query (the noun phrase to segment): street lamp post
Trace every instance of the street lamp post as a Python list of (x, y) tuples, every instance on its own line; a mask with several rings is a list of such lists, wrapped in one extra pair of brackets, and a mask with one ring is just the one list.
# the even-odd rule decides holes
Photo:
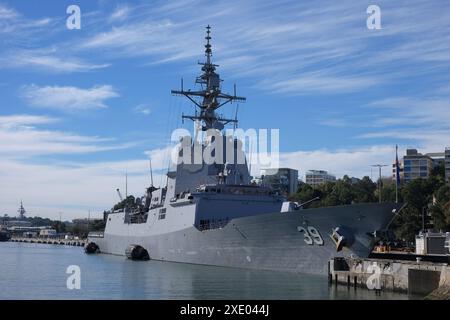
[[(58, 234), (62, 233), (61, 232), (62, 226), (62, 212), (59, 212), (59, 223), (60, 221), (58, 228)], [(59, 236), (60, 238), (60, 235)]]
[(374, 164), (376, 165), (371, 165), (371, 167), (378, 167), (379, 169), (379, 176), (378, 187), (379, 199), (379, 203), (383, 202), (382, 201), (381, 192), (381, 171), (382, 167), (388, 166), (389, 165), (381, 164)]

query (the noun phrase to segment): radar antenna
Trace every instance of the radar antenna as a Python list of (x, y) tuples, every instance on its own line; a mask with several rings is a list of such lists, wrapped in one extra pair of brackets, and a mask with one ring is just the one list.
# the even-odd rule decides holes
[(182, 84), (181, 90), (172, 90), (171, 93), (175, 95), (182, 95), (186, 97), (200, 109), (200, 114), (192, 116), (187, 115), (183, 115), (182, 118), (186, 118), (194, 121), (199, 120), (203, 122), (202, 131), (213, 129), (222, 130), (227, 123), (236, 123), (238, 119), (228, 119), (220, 117), (215, 111), (229, 102), (240, 101), (244, 102), (247, 99), (236, 95), (236, 90), (235, 86), (233, 95), (226, 94), (221, 91), (221, 80), (219, 75), (215, 72), (217, 65), (212, 63), (212, 47), (210, 42), (211, 38), (211, 28), (208, 24), (206, 28), (206, 36), (205, 53), (206, 61), (202, 63), (201, 62), (197, 63), (202, 66), (201, 69), (203, 73), (196, 79), (196, 83), (201, 85), (202, 90), (197, 91), (185, 90), (184, 89)]

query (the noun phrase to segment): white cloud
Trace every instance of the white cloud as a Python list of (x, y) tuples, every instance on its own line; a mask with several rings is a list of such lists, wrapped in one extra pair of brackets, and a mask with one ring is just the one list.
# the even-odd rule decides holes
[(149, 115), (151, 113), (151, 109), (146, 105), (145, 104), (141, 104), (132, 109), (136, 113), (137, 113), (145, 115)]
[[(450, 63), (449, 54), (450, 47), (446, 31), (450, 26), (448, 19), (436, 6), (418, 1), (380, 4), (383, 9), (383, 30), (377, 31), (367, 30), (365, 22), (367, 4), (350, 1), (323, 1), (316, 6), (300, 2), (290, 2), (285, 5), (276, 5), (265, 2), (251, 1), (237, 5), (218, 3), (210, 4), (201, 0), (180, 2), (175, 5), (162, 5), (140, 6), (138, 15), (129, 15), (125, 24), (107, 29), (92, 35), (80, 45), (81, 50), (101, 50), (119, 58), (126, 57), (147, 56), (151, 63), (165, 63), (201, 57), (202, 33), (198, 28), (211, 22), (214, 15), (213, 34), (213, 45), (214, 61), (221, 65), (221, 70), (232, 71), (235, 76), (256, 79), (255, 86), (279, 93), (293, 95), (315, 92), (328, 93), (354, 92), (416, 74), (420, 72), (433, 72), (435, 63)], [(414, 64), (413, 68), (396, 68), (399, 63), (403, 66)], [(187, 21), (185, 17), (195, 13), (196, 19)], [(387, 40), (389, 45), (380, 45)], [(232, 18), (233, 24), (228, 23)]]
[[(299, 95), (314, 92), (328, 92), (345, 93), (355, 91), (375, 85), (378, 80), (371, 78), (353, 77), (334, 75), (306, 74), (286, 80), (275, 81), (275, 83), (271, 85), (266, 81), (261, 82), (262, 85), (272, 86), (274, 91), (280, 93), (288, 93), (292, 95)], [(272, 83), (273, 79), (270, 80)]]
[(52, 117), (36, 115), (18, 114), (16, 115), (0, 116), (0, 128), (10, 128), (24, 126), (29, 125), (44, 124), (53, 123), (58, 121), (58, 119)]
[(30, 105), (38, 107), (49, 108), (65, 111), (71, 111), (84, 110), (96, 108), (106, 108), (105, 100), (119, 96), (116, 90), (110, 85), (106, 85), (96, 86), (86, 89), (68, 86), (50, 86), (40, 87), (34, 84), (22, 87), (22, 95)]
[[(339, 178), (345, 175), (358, 177), (371, 176), (371, 165), (376, 164), (386, 164), (390, 166), (395, 161), (395, 145), (391, 146), (387, 145), (377, 145), (369, 147), (358, 147), (334, 150), (328, 149), (308, 150), (302, 150), (290, 152), (280, 152), (279, 159), (279, 167), (287, 167), (299, 170), (299, 178), (304, 179), (305, 172), (309, 170), (326, 170), (335, 175)], [(259, 165), (257, 162), (258, 157), (253, 153), (251, 171), (253, 176), (260, 176), (261, 172), (266, 166)], [(383, 172), (383, 176), (390, 176), (391, 172), (391, 167), (386, 167)], [(399, 156), (406, 149), (399, 145)], [(251, 155), (247, 155), (248, 160)]]
[(30, 19), (25, 18), (23, 15), (14, 9), (3, 4), (0, 4), (0, 33), (5, 41), (12, 39), (28, 39), (31, 43), (34, 39), (33, 36), (44, 36), (41, 32), (43, 28), (50, 26), (54, 21), (54, 20), (50, 18)]
[(85, 136), (63, 131), (43, 129), (40, 129), (35, 126), (54, 123), (60, 120), (46, 116), (22, 115), (10, 115), (8, 116), (0, 116), (0, 154), (3, 159), (22, 158), (28, 158), (40, 155), (71, 154), (82, 154), (129, 148), (135, 144), (128, 143), (116, 144), (111, 144), (112, 140), (93, 136)]
[(35, 69), (53, 72), (84, 72), (91, 71), (108, 67), (110, 64), (92, 64), (84, 61), (78, 58), (67, 56), (63, 58), (54, 55), (50, 52), (26, 51), (18, 51), (13, 54), (7, 55), (4, 57), (0, 58), (1, 68), (35, 68)]
[(19, 16), (18, 14), (14, 9), (6, 7), (5, 5), (1, 4), (0, 5), (0, 20), (8, 20), (16, 18)]
[[(370, 147), (361, 147), (352, 149), (330, 150), (323, 149), (323, 150), (302, 151), (282, 153), (280, 156), (280, 165), (295, 168), (301, 171), (299, 175), (303, 177), (307, 170), (318, 169), (326, 170), (340, 177), (346, 175), (358, 177), (371, 176), (371, 165), (376, 164), (386, 164), (390, 166), (395, 160), (395, 146), (378, 145)], [(391, 176), (391, 167), (386, 167), (383, 172), (384, 176)], [(399, 154), (404, 150), (400, 147)]]
[[(125, 184), (125, 172), (128, 171), (128, 193), (137, 196), (142, 196), (149, 183), (148, 162), (144, 160), (140, 161), (125, 161), (112, 163), (78, 164), (33, 164), (0, 159), (0, 175), (2, 179), (0, 186), (0, 213), (15, 216), (20, 200), (23, 199), (28, 214), (53, 218), (59, 218), (58, 212), (63, 212), (63, 219), (70, 219), (82, 217), (86, 217), (89, 209), (92, 210), (91, 216), (101, 217), (101, 212), (110, 208), (119, 201), (116, 191), (119, 187), (124, 194)], [(154, 173), (154, 182), (164, 181), (158, 173)]]
[[(92, 215), (98, 216), (102, 211), (111, 208), (118, 200), (115, 189), (120, 188), (124, 193), (125, 185), (125, 172), (128, 172), (128, 193), (140, 197), (150, 183), (149, 161), (144, 155), (142, 158), (119, 161), (80, 163), (66, 161), (43, 164), (37, 164), (19, 159), (6, 158), (0, 157), (0, 175), (2, 179), (0, 185), (0, 213), (14, 215), (21, 197), (24, 201), (30, 215), (48, 216), (54, 218), (58, 217), (58, 212), (62, 211), (65, 219), (69, 219), (86, 216), (88, 208), (93, 210)], [(152, 158), (153, 177), (154, 185), (159, 186), (165, 184), (165, 171), (167, 167), (167, 155), (171, 148), (162, 148), (146, 152)], [(4, 147), (0, 144), (0, 149)]]
[(125, 5), (123, 5), (116, 7), (116, 8), (112, 14), (111, 13), (110, 20), (113, 21), (122, 21), (126, 19), (129, 16), (131, 9), (129, 6)]

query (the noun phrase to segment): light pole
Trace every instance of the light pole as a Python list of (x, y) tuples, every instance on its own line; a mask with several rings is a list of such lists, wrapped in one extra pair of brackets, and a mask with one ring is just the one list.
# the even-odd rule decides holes
[[(60, 221), (58, 228), (58, 233), (61, 234), (62, 224), (62, 212), (59, 212), (59, 223)], [(59, 236), (60, 238), (60, 235)]]
[(378, 187), (379, 199), (379, 203), (383, 202), (382, 201), (381, 194), (381, 168), (389, 165), (379, 164), (374, 164), (376, 165), (371, 165), (371, 167), (378, 167), (379, 169), (379, 176)]

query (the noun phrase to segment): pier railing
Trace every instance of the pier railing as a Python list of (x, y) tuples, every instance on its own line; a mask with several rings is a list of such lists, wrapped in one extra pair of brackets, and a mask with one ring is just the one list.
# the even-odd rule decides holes
[(87, 239), (70, 239), (48, 238), (40, 238), (18, 237), (14, 236), (8, 241), (15, 242), (31, 243), (42, 244), (65, 245), (72, 246), (80, 246), (84, 247), (87, 243)]

